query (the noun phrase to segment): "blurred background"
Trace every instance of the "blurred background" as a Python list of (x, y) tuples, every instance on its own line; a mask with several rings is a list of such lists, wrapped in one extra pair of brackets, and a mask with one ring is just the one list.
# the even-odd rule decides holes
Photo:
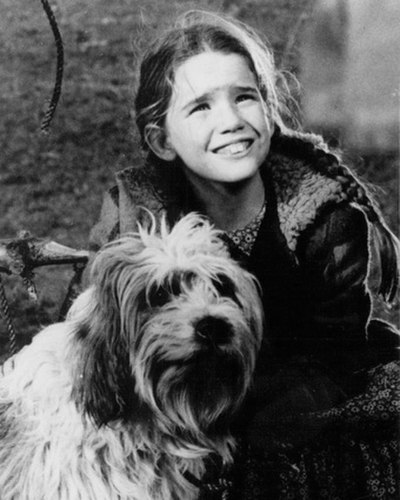
[[(326, 133), (330, 143), (346, 146), (358, 173), (364, 180), (375, 183), (383, 211), (394, 231), (399, 228), (398, 193), (398, 136), (388, 145), (378, 141), (376, 148), (364, 148), (372, 141), (371, 137), (349, 140), (349, 99), (339, 103), (329, 97), (342, 88), (355, 93), (364, 83), (356, 81), (347, 64), (352, 57), (358, 62), (363, 55), (349, 51), (351, 40), (345, 32), (350, 23), (337, 6), (344, 2), (324, 1), (322, 9), (317, 0), (195, 0), (51, 0), (64, 44), (65, 60), (62, 94), (48, 137), (40, 135), (40, 124), (54, 85), (56, 53), (53, 37), (40, 0), (0, 0), (0, 142), (0, 239), (15, 237), (19, 230), (24, 229), (39, 237), (45, 237), (75, 248), (86, 248), (89, 231), (99, 215), (103, 192), (112, 185), (114, 171), (140, 162), (141, 155), (132, 116), (132, 104), (138, 56), (149, 40), (153, 38), (180, 13), (195, 7), (226, 12), (248, 23), (268, 38), (275, 51), (278, 66), (297, 75), (301, 82), (308, 83), (312, 93), (299, 94), (304, 106), (307, 127)], [(68, 266), (37, 269), (35, 274), (40, 300), (35, 304), (29, 298), (19, 278), (2, 276), (20, 344), (24, 343), (43, 325), (55, 320), (72, 272)], [(7, 334), (4, 322), (0, 319), (0, 350), (4, 348)], [(334, 91), (322, 96), (327, 81), (337, 83)], [(384, 313), (397, 321), (396, 310)], [(333, 58), (326, 66), (327, 50)], [(338, 68), (333, 77), (329, 72), (333, 67)], [(318, 112), (311, 106), (318, 101)], [(333, 121), (332, 109), (337, 111)]]

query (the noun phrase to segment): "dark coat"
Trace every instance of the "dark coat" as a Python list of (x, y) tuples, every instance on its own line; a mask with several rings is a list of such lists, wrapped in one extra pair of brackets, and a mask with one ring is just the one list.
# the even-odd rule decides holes
[[(261, 170), (266, 190), (267, 210), (249, 258), (230, 244), (231, 254), (256, 275), (261, 285), (266, 323), (265, 336), (257, 367), (254, 385), (241, 414), (237, 416), (233, 427), (243, 443), (236, 473), (236, 499), (290, 498), (354, 500), (358, 498), (378, 498), (384, 490), (385, 498), (394, 498), (400, 492), (396, 465), (398, 408), (394, 403), (399, 377), (396, 363), (384, 368), (375, 368), (397, 359), (398, 335), (392, 326), (371, 317), (372, 306), (370, 280), (374, 273), (374, 249), (371, 226), (363, 207), (350, 199), (340, 180), (324, 175), (302, 158), (272, 151)], [(124, 232), (133, 231), (146, 214), (142, 207), (148, 208), (156, 215), (164, 214), (171, 223), (184, 213), (201, 207), (195, 205), (188, 185), (179, 203), (168, 193), (161, 193), (143, 169), (127, 169), (117, 174), (117, 185), (105, 197), (101, 217), (91, 234), (91, 248), (95, 249)], [(382, 386), (388, 391), (381, 397)]]
[[(272, 151), (261, 170), (266, 190), (267, 210), (251, 254), (249, 258), (231, 245), (231, 254), (258, 277), (262, 287), (268, 344), (278, 353), (309, 347), (315, 351), (320, 344), (325, 348), (327, 344), (359, 347), (368, 338), (367, 331), (372, 309), (371, 304), (370, 278), (375, 274), (374, 247), (371, 227), (363, 207), (350, 199), (341, 182), (318, 171), (302, 158)], [(91, 233), (90, 246), (93, 251), (123, 233), (137, 230), (137, 222), (142, 222), (148, 216), (144, 208), (150, 210), (155, 216), (165, 215), (171, 224), (186, 212), (202, 208), (195, 204), (190, 187), (183, 178), (173, 179), (172, 184), (185, 184), (179, 191), (184, 193), (178, 201), (176, 195), (157, 185), (155, 180), (142, 168), (128, 168), (116, 174), (117, 185), (105, 195), (100, 220)]]

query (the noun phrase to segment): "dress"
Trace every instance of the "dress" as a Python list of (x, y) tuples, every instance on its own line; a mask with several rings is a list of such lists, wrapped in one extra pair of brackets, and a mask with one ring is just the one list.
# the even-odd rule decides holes
[[(297, 147), (299, 141), (288, 139), (284, 148), (272, 148), (261, 171), (266, 191), (267, 208), (249, 257), (227, 240), (232, 255), (254, 274), (261, 283), (266, 324), (263, 344), (258, 360), (253, 387), (233, 426), (240, 443), (234, 474), (235, 485), (230, 497), (238, 500), (279, 499), (305, 499), (354, 500), (358, 498), (399, 498), (398, 433), (399, 395), (398, 334), (392, 326), (378, 319), (371, 318), (371, 294), (368, 278), (373, 261), (372, 229), (363, 206), (350, 198), (341, 181), (318, 170)], [(202, 208), (193, 204), (193, 197), (187, 192), (178, 204), (172, 195), (161, 196), (143, 169), (128, 169), (117, 174), (117, 186), (106, 195), (99, 224), (93, 228), (91, 242), (94, 249), (125, 231), (135, 230), (136, 222), (145, 216), (143, 206), (157, 214), (164, 213), (171, 223), (184, 212)]]

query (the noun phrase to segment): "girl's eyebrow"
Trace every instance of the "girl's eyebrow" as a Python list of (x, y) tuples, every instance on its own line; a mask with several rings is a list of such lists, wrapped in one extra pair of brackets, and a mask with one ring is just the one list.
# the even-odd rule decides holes
[(189, 101), (185, 104), (182, 107), (183, 110), (186, 110), (192, 108), (192, 107), (202, 103), (205, 101), (206, 101), (211, 97), (211, 93), (209, 92), (207, 92)]
[[(182, 109), (185, 110), (192, 107), (202, 103), (208, 100), (212, 97), (212, 93), (221, 89), (218, 87), (209, 92), (207, 92), (191, 100), (183, 105)], [(256, 86), (232, 86), (232, 88), (235, 92), (244, 93), (251, 93), (259, 96), (259, 92)]]

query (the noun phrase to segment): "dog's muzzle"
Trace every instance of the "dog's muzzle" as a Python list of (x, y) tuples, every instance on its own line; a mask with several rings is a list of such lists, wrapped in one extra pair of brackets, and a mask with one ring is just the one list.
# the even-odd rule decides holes
[(231, 340), (233, 336), (233, 330), (231, 325), (225, 320), (219, 317), (205, 316), (196, 322), (194, 326), (196, 340), (200, 343), (206, 345), (222, 346), (228, 344)]

